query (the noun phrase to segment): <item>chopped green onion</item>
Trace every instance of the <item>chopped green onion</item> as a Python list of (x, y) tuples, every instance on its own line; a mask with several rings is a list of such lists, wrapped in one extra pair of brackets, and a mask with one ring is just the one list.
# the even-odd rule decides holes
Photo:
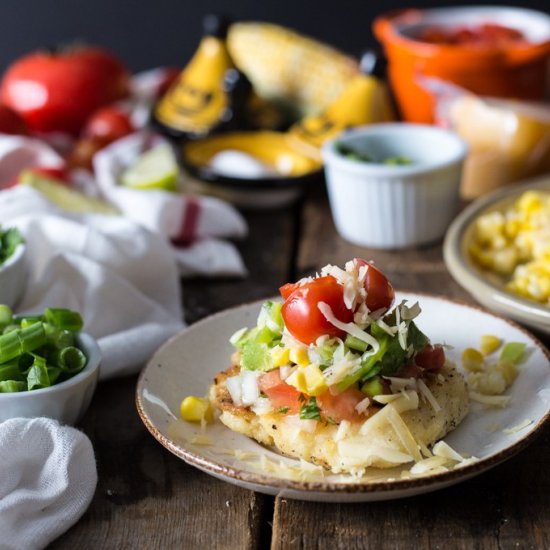
[(37, 356), (35, 359), (35, 363), (31, 366), (27, 375), (27, 385), (29, 390), (41, 388), (49, 387), (51, 384), (45, 359)]
[(58, 367), (63, 371), (72, 374), (76, 373), (83, 369), (86, 363), (86, 357), (82, 351), (75, 347), (71, 346), (58, 350), (52, 355), (51, 360), (52, 364)]
[(0, 381), (0, 393), (11, 393), (23, 391), (27, 390), (27, 384), (26, 382), (11, 380), (5, 381)]
[(11, 309), (4, 305), (0, 305), (0, 392), (16, 392), (48, 387), (56, 383), (64, 381), (82, 370), (87, 362), (86, 356), (76, 345), (76, 335), (82, 327), (82, 318), (78, 313), (63, 309), (47, 308), (43, 315), (35, 315), (13, 316)]
[(12, 310), (8, 306), (4, 304), (0, 304), (0, 329), (3, 329), (12, 323), (13, 319), (13, 314)]
[(44, 312), (45, 320), (56, 327), (65, 330), (69, 330), (77, 332), (81, 330), (83, 326), (83, 321), (81, 315), (77, 312), (65, 309), (53, 308), (46, 308)]
[(8, 361), (26, 352), (32, 351), (41, 346), (45, 343), (46, 339), (44, 327), (42, 323), (37, 323), (25, 328), (15, 330), (0, 336), (0, 364)]
[(344, 342), (347, 347), (354, 350), (358, 351), (362, 353), (367, 350), (368, 344), (362, 340), (353, 336), (348, 334)]

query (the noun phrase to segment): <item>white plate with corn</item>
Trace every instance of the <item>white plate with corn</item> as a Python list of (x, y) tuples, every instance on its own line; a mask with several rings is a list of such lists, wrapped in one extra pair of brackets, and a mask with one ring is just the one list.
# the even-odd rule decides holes
[(488, 308), (515, 320), (541, 333), (550, 334), (550, 177), (546, 176), (514, 187), (510, 187), (475, 201), (458, 216), (448, 229), (444, 244), (444, 256), (446, 265), (454, 279), (479, 302)]

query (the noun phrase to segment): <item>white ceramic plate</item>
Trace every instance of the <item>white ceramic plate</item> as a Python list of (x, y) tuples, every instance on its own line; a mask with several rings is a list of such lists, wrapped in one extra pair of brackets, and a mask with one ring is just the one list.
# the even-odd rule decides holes
[[(530, 353), (510, 391), (511, 401), (505, 409), (487, 410), (472, 404), (470, 413), (460, 426), (445, 439), (457, 451), (480, 459), (470, 464), (447, 472), (406, 479), (400, 478), (401, 470), (373, 470), (360, 480), (344, 475), (323, 474), (314, 468), (297, 478), (299, 461), (284, 457), (246, 437), (233, 432), (218, 422), (207, 426), (203, 434), (199, 425), (179, 420), (179, 404), (186, 395), (205, 395), (214, 375), (229, 367), (232, 348), (227, 339), (241, 327), (255, 325), (261, 301), (221, 312), (198, 322), (169, 340), (156, 352), (142, 372), (137, 385), (136, 401), (139, 414), (152, 435), (170, 451), (192, 465), (220, 479), (260, 492), (298, 499), (337, 502), (356, 502), (392, 499), (423, 493), (448, 486), (476, 475), (504, 461), (526, 446), (550, 417), (550, 365), (548, 352), (534, 337), (513, 323), (479, 309), (434, 296), (399, 293), (397, 297), (419, 302), (423, 310), (418, 320), (419, 327), (435, 342), (454, 346), (447, 354), (458, 363), (464, 347), (478, 347), (481, 334), (495, 334), (507, 341), (526, 342)], [(502, 430), (516, 426), (526, 420), (530, 423), (522, 429), (508, 434)], [(273, 464), (285, 464), (285, 469), (274, 472)]]
[(550, 192), (550, 178), (546, 176), (518, 186), (509, 187), (491, 194), (475, 201), (457, 216), (447, 231), (443, 247), (445, 263), (454, 279), (480, 303), (486, 307), (542, 333), (550, 334), (550, 307), (512, 294), (505, 289), (505, 280), (479, 267), (469, 258), (468, 247), (473, 238), (473, 234), (475, 219), (483, 213), (505, 209), (515, 202), (522, 193), (530, 189), (536, 189)]

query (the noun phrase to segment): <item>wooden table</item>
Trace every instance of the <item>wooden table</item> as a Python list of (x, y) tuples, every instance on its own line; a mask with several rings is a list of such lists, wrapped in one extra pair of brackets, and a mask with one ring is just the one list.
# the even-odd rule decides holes
[[(462, 548), (467, 549), (550, 548), (550, 429), (546, 429), (528, 449), (491, 471), (447, 489), (402, 500), (357, 504), (330, 504), (295, 501), (258, 494), (215, 479), (191, 467), (161, 446), (147, 431), (138, 416), (134, 402), (136, 376), (101, 383), (81, 427), (93, 441), (100, 477), (93, 503), (80, 521), (51, 546), (56, 549), (218, 549), (271, 549), (288, 548), (353, 549)], [(325, 194), (318, 189), (296, 208), (246, 214), (250, 227), (250, 237), (239, 245), (251, 275), (245, 280), (196, 280), (183, 282), (185, 314), (188, 323), (239, 303), (274, 295), (281, 284), (312, 273), (328, 263), (340, 264), (355, 256), (373, 259), (399, 289), (428, 291), (469, 302), (473, 300), (450, 278), (442, 259), (441, 245), (396, 253), (367, 250), (344, 242), (336, 233)]]

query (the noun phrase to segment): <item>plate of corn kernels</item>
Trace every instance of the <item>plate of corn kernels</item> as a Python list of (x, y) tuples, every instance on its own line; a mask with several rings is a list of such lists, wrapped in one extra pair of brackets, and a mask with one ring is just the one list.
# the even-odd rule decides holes
[(444, 244), (444, 258), (451, 275), (479, 302), (488, 308), (513, 319), (537, 331), (550, 334), (550, 177), (546, 176), (520, 185), (507, 188), (473, 202), (453, 222), (447, 232)]

